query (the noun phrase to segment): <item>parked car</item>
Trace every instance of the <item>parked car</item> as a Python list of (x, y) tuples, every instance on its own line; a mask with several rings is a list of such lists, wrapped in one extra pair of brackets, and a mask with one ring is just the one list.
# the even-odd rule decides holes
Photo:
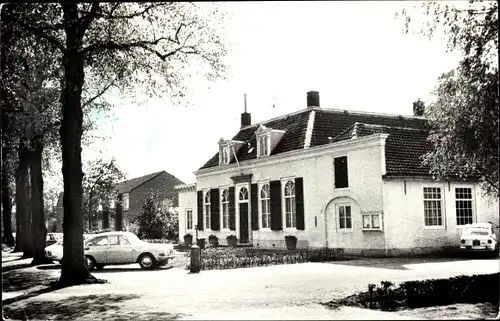
[(62, 258), (63, 254), (63, 242), (61, 238), (60, 240), (53, 244), (45, 248), (45, 256), (51, 260), (60, 262)]
[(464, 226), (461, 235), (460, 248), (462, 251), (485, 252), (492, 252), (498, 254), (499, 250), (499, 243), (497, 237), (494, 230), (494, 226), (490, 223), (472, 223)]
[(54, 244), (58, 241), (57, 240), (55, 233), (47, 233), (46, 240), (46, 246), (49, 246)]
[(88, 240), (85, 244), (84, 252), (88, 269), (98, 268), (99, 269), (107, 265), (139, 263), (140, 267), (144, 269), (153, 269), (167, 264), (169, 260), (175, 257), (173, 246), (172, 244), (155, 244), (146, 242), (141, 240), (134, 234), (130, 232), (123, 232), (117, 231), (115, 232), (107, 232), (99, 234)]
[[(107, 232), (93, 235), (84, 242), (84, 252), (88, 269), (101, 269), (106, 265), (112, 265), (138, 263), (144, 269), (153, 269), (167, 264), (169, 260), (175, 258), (173, 244), (155, 244), (146, 242), (141, 240), (133, 233), (116, 231), (117, 232)], [(61, 261), (63, 252), (63, 243), (62, 240), (44, 249), (46, 257), (56, 261)]]

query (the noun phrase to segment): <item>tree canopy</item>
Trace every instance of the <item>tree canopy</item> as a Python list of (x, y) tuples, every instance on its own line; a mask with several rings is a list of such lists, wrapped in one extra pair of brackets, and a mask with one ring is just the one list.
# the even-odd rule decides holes
[[(453, 176), (479, 178), (486, 193), (499, 197), (499, 120), (498, 63), (498, 1), (471, 1), (467, 3), (462, 3), (460, 7), (446, 2), (426, 2), (421, 5), (421, 12), (429, 18), (415, 31), (433, 38), (439, 32), (447, 38), (448, 50), (461, 52), (462, 58), (458, 66), (453, 70), (443, 73), (439, 78), (431, 101), (425, 111), (425, 115), (433, 129), (429, 138), (434, 146), (434, 150), (426, 155), (424, 162), (431, 166), (431, 172), (441, 179)], [(414, 31), (410, 12), (405, 9), (402, 13), (405, 18), (405, 32)]]

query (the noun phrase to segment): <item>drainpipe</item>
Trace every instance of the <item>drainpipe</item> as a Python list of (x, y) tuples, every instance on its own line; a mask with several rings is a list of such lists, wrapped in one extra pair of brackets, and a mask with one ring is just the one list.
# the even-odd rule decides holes
[(324, 211), (324, 215), (325, 229), (325, 248), (328, 248), (328, 226), (327, 213), (328, 203)]

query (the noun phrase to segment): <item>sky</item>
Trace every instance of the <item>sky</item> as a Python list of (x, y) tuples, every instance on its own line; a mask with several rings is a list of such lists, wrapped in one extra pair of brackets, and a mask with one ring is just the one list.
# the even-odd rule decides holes
[(236, 134), (240, 126), (240, 116), (244, 107), (244, 94), (247, 93), (247, 107), (254, 123), (306, 108), (306, 92), (312, 90), (320, 91), (320, 107), (406, 115), (412, 115), (412, 102), (419, 98), (427, 102), (440, 74), (455, 67), (460, 57), (457, 53), (446, 53), (446, 42), (438, 37), (431, 40), (420, 35), (404, 34), (402, 20), (395, 19), (395, 14), (405, 7), (409, 9), (421, 2), (371, 1), (327, 1), (323, 2), (227, 2), (221, 4), (228, 13), (227, 36), (233, 49), (227, 57), (229, 74), (226, 80), (208, 84), (200, 81), (191, 83), (188, 89), (189, 106), (175, 106), (164, 97), (146, 100), (139, 106), (124, 98), (112, 97), (115, 107), (109, 115), (100, 120), (100, 133), (108, 138), (84, 149), (83, 158), (114, 156), (121, 169), (131, 178), (163, 170), (167, 171), (186, 183), (196, 182), (194, 172), (218, 151), (219, 138), (229, 139)]

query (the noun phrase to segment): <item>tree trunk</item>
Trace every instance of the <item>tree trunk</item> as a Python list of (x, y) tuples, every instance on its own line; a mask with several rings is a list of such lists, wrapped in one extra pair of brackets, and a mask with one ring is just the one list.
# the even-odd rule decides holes
[(45, 224), (43, 192), (42, 161), (43, 145), (39, 142), (34, 142), (34, 150), (29, 155), (29, 160), (31, 184), (31, 202), (32, 220), (31, 229), (33, 237), (34, 253), (34, 258), (30, 265), (35, 265), (53, 263), (50, 259), (46, 258), (44, 251), (46, 244), (46, 240), (47, 230)]
[(81, 142), (83, 117), (81, 101), (82, 90), (84, 83), (84, 57), (81, 51), (83, 35), (78, 20), (78, 9), (76, 3), (63, 3), (63, 23), (65, 27), (66, 41), (66, 49), (63, 56), (64, 77), (63, 88), (61, 96), (62, 110), (62, 123), (60, 129), (60, 136), (62, 147), (62, 169), (64, 185), (64, 194), (63, 198), (64, 214), (63, 227), (64, 235), (63, 258), (61, 276), (59, 282), (63, 286), (83, 284), (95, 279), (90, 274), (85, 265), (83, 241), (82, 188), (82, 182), (83, 178), (81, 156)]
[(1, 183), (2, 195), (2, 210), (3, 225), (5, 241), (8, 246), (14, 246), (15, 243), (12, 232), (12, 210), (11, 189), (10, 185), (11, 179), (11, 169), (8, 165), (10, 162), (8, 158), (12, 156), (11, 153), (10, 142), (8, 136), (10, 127), (9, 124), (10, 123), (8, 118), (4, 113), (3, 117), (4, 123), (4, 130), (2, 131), (2, 135), (4, 142), (2, 146), (2, 173), (1, 177), (2, 181)]
[(16, 217), (18, 224), (19, 222), (16, 232), (16, 247), (14, 251), (21, 250), (24, 252), (23, 257), (28, 258), (33, 257), (33, 247), (31, 235), (31, 226), (29, 209), (28, 204), (28, 175), (27, 152), (24, 146), (19, 146), (19, 158), (18, 167), (16, 173)]
[(123, 195), (121, 194), (119, 195), (118, 196), (118, 202), (116, 203), (116, 207), (115, 226), (115, 230), (117, 231), (121, 231), (122, 229), (123, 212), (122, 211), (122, 203)]

